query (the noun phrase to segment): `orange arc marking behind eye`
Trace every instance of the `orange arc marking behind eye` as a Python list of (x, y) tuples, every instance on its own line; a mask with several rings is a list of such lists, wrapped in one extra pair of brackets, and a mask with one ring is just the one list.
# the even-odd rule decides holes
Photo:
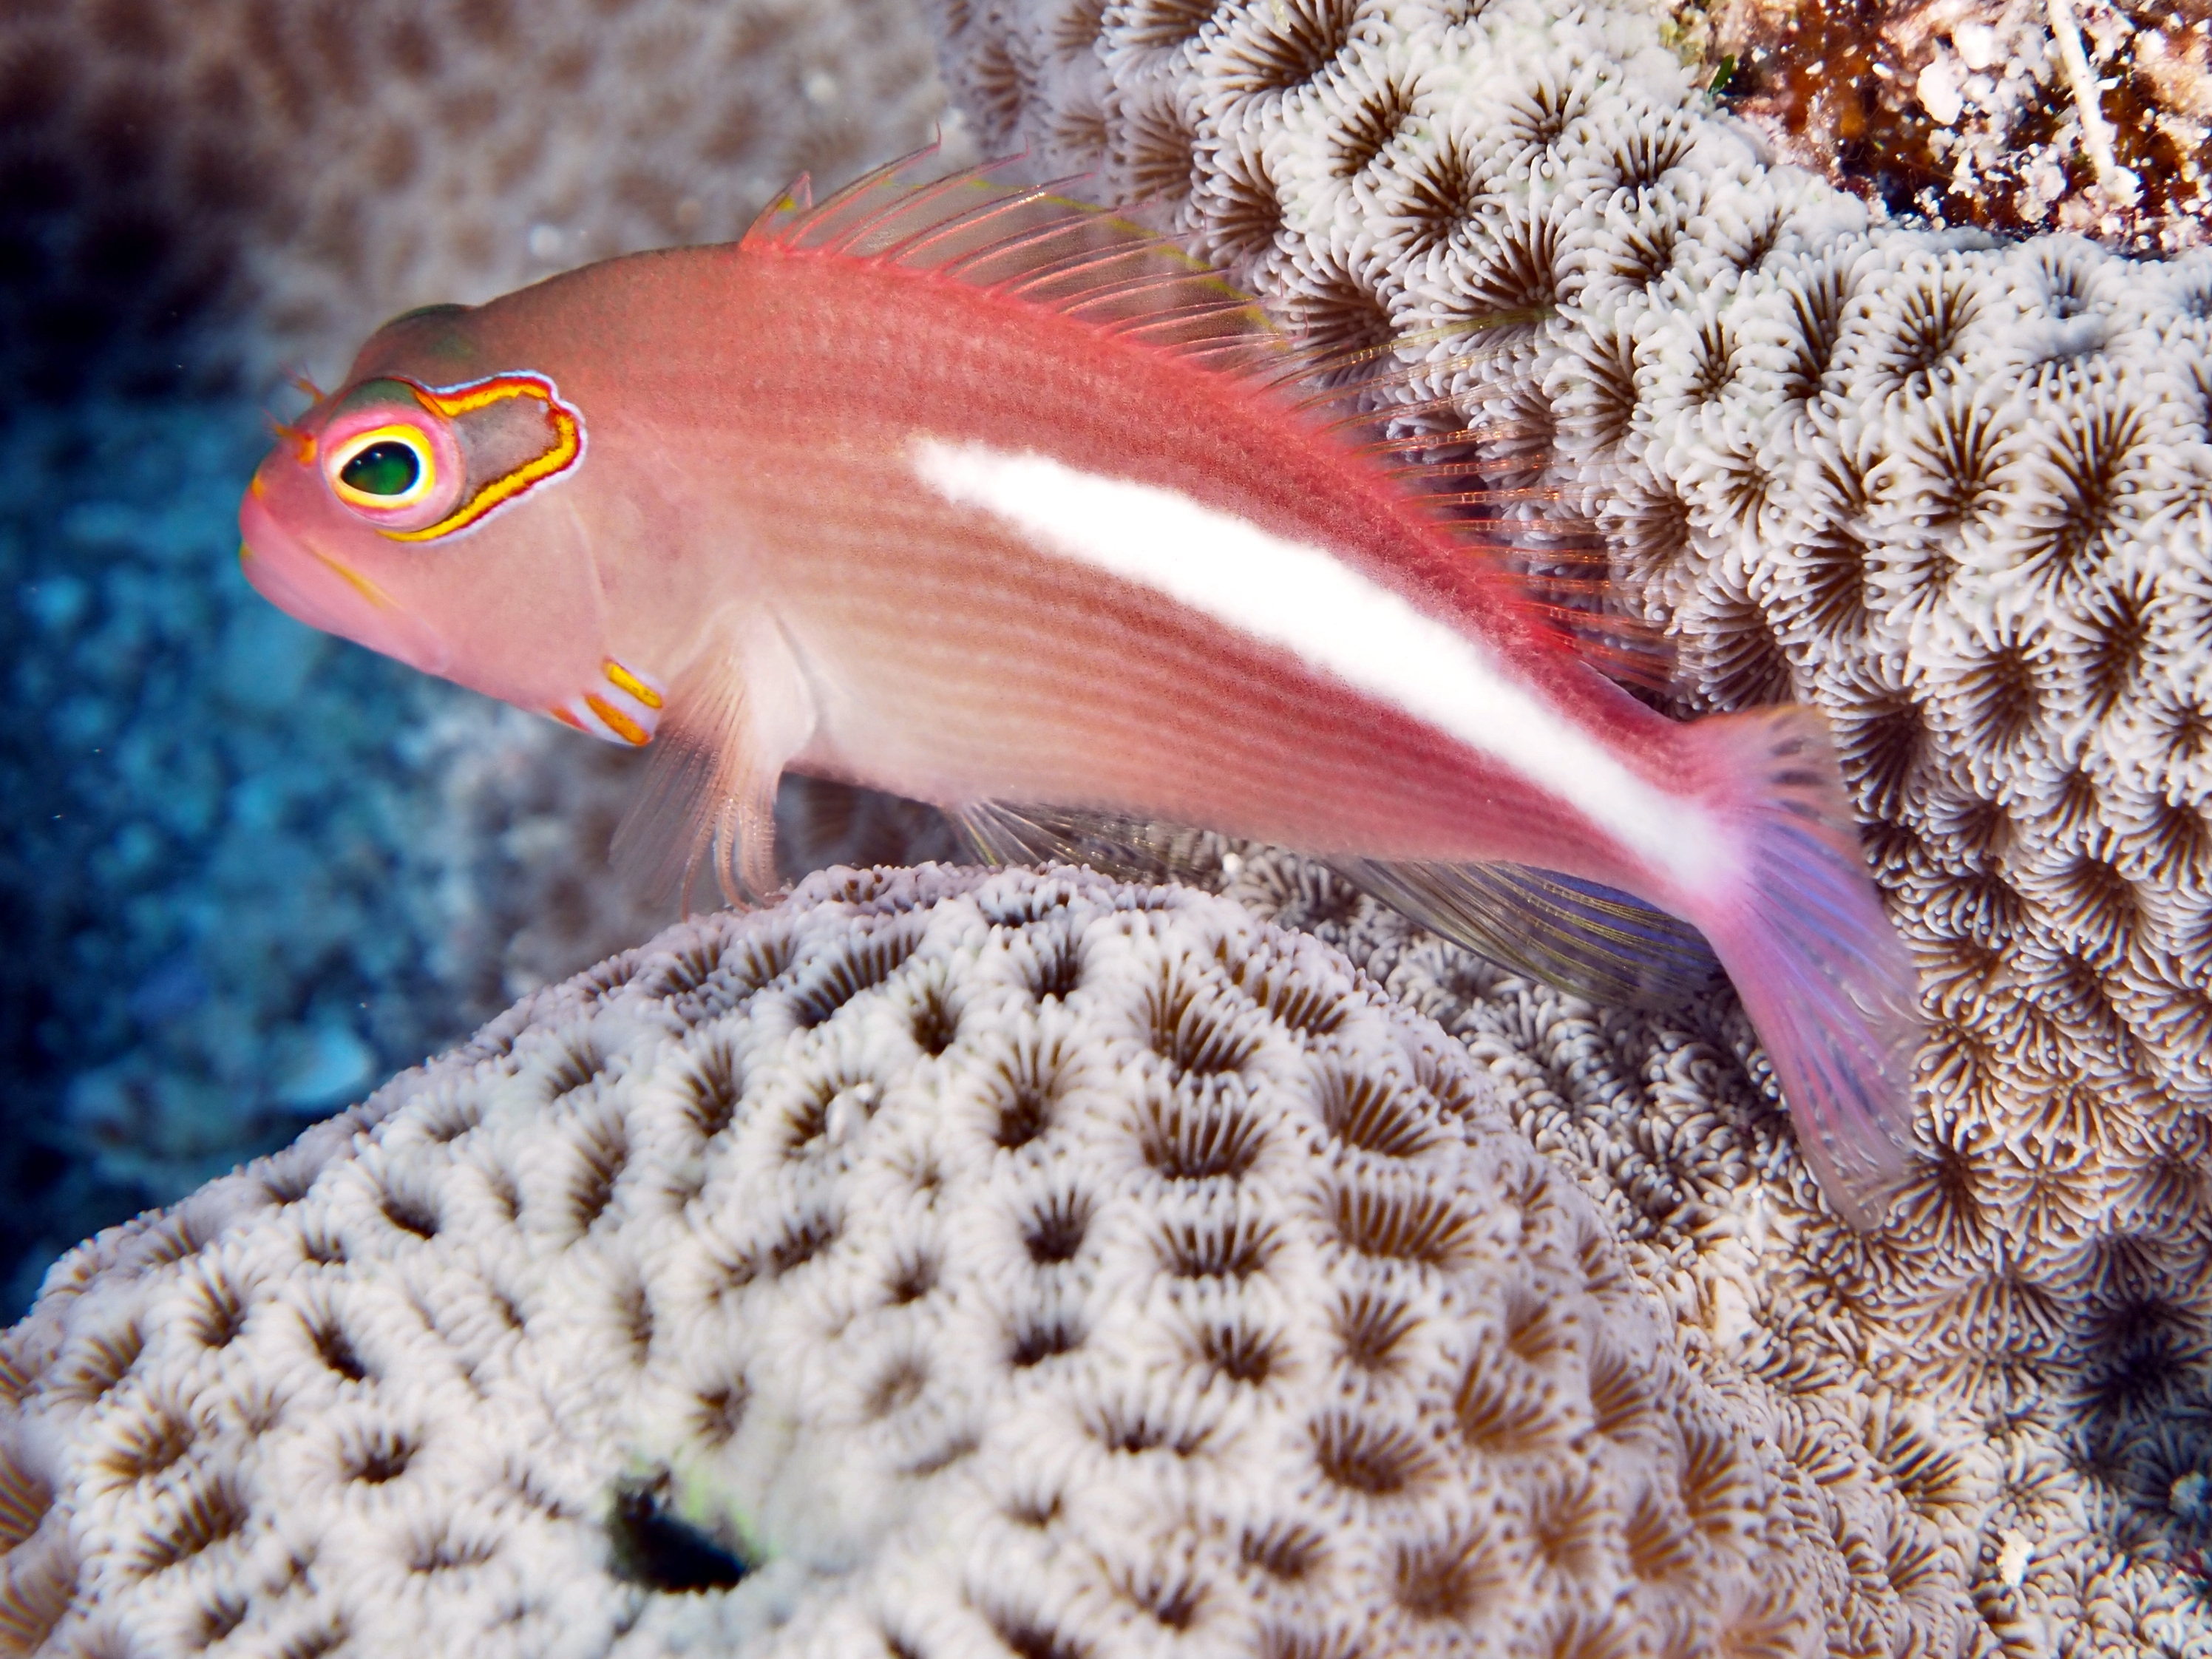
[(407, 531), (384, 530), (379, 532), (395, 541), (415, 543), (431, 541), (469, 527), (506, 502), (574, 465), (583, 452), (582, 428), (579, 412), (561, 399), (550, 380), (534, 374), (513, 374), (442, 390), (410, 384), (416, 398), (427, 410), (448, 419), (519, 397), (533, 397), (546, 404), (546, 413), (556, 431), (552, 447), (522, 465), (483, 484), (447, 517), (427, 527)]

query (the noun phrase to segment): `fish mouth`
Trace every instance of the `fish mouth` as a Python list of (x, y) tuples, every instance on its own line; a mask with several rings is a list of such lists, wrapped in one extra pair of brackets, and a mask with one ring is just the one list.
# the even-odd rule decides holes
[(298, 620), (434, 675), (444, 676), (453, 659), (452, 648), (426, 622), (343, 561), (307, 544), (282, 528), (255, 491), (249, 493), (240, 508), (240, 565), (246, 580), (264, 598)]

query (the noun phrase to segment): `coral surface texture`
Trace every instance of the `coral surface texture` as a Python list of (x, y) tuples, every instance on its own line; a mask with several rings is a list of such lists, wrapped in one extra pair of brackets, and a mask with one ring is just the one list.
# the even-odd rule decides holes
[(1508, 1121), (1467, 1051), (1319, 944), (1196, 890), (1118, 886), (1092, 874), (923, 869), (817, 875), (773, 912), (693, 921), (532, 1000), (293, 1147), (78, 1250), (0, 1348), (0, 1640), (10, 1651), (448, 1654), (1672, 1654), (1947, 1651), (1972, 1616), (1957, 1557), (1882, 1474), (1849, 1425), (1682, 1352), (1668, 1310), (1626, 1267), (1597, 1209)]
[(1977, 228), (1901, 219), (1767, 155), (1670, 46), (1667, 17), (1632, 6), (1444, 0), (1123, 0), (943, 8), (947, 79), (983, 131), (1059, 173), (1097, 168), (1097, 187), (1231, 267), (1285, 318), (1350, 347), (1459, 330), (1418, 349), (1464, 443), (1490, 446), (1490, 477), (1526, 491), (1515, 513), (1607, 536), (1620, 599), (1676, 642), (1680, 713), (1799, 700), (1830, 714), (1876, 878), (1919, 957), (1931, 1035), (1921, 1060), (1914, 1176), (1887, 1229), (1861, 1238), (1836, 1225), (1754, 1105), (1767, 1086), (1730, 1000), (1667, 1020), (1616, 1016), (1479, 970), (1297, 866), (1265, 860), (1241, 875), (1283, 916), (1316, 915), (1372, 971), (1498, 1057), (1542, 1143), (1577, 1159), (1681, 1310), (1786, 1389), (1848, 1402), (1867, 1440), (1972, 1562), (1984, 1638), (2009, 1651), (2212, 1651), (2204, 1566), (2212, 1429), (2212, 554), (2208, 554), (2212, 259), (2136, 259), (2063, 235), (2001, 244)]

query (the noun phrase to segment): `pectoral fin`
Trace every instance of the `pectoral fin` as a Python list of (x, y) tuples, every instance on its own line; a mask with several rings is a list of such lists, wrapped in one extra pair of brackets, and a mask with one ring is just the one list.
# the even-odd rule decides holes
[(804, 750), (814, 730), (815, 710), (803, 676), (781, 631), (761, 623), (711, 647), (676, 679), (641, 789), (614, 836), (611, 854), (627, 886), (656, 902), (673, 896), (688, 914), (702, 874), (709, 869), (725, 902), (738, 906), (776, 892), (775, 808), (777, 785), (785, 766)]

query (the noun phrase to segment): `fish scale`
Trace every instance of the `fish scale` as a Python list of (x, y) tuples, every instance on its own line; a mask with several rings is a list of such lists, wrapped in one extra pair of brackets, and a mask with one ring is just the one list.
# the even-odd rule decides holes
[[(1185, 823), (1306, 851), (1460, 941), (1605, 1000), (1665, 1000), (1727, 969), (1767, 1045), (1810, 1164), (1847, 1220), (1873, 1225), (1902, 1169), (1917, 1018), (1914, 973), (1864, 874), (1824, 721), (1800, 708), (1671, 723), (1633, 699), (1583, 655), (1632, 671), (1641, 644), (1590, 609), (1589, 557), (1539, 521), (1542, 488), (1486, 452), (1526, 438), (1468, 428), (1443, 393), (1457, 342), (1423, 342), (1426, 364), (1303, 351), (1217, 275), (1113, 216), (977, 170), (917, 185), (901, 162), (813, 206), (795, 192), (732, 246), (645, 254), (583, 269), (476, 308), (438, 307), (389, 324), (258, 471), (240, 514), (248, 578), (301, 617), (469, 686), (656, 754), (617, 856), (684, 893), (708, 869), (732, 899), (773, 886), (773, 790), (787, 768), (909, 796), (945, 808), (989, 856), (1024, 859), (1159, 842), (1149, 826)], [(1523, 544), (1567, 573), (1550, 583), (1518, 574)]]

